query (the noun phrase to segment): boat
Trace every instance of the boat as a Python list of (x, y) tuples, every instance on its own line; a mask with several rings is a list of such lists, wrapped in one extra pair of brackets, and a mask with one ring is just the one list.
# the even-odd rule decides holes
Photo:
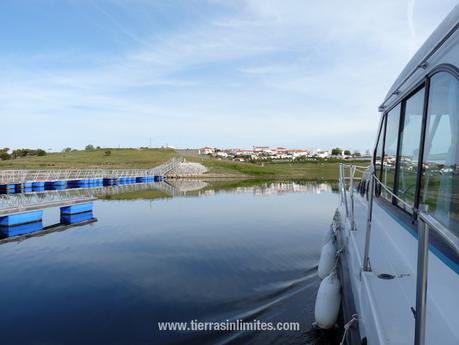
[(316, 319), (319, 327), (330, 328), (337, 321), (339, 308), (344, 326), (343, 344), (364, 344), (377, 345), (400, 344), (459, 345), (459, 25), (459, 5), (457, 5), (425, 42), (402, 71), (379, 107), (380, 119), (372, 162), (369, 167), (340, 163), (339, 180), (340, 201), (328, 233), (319, 265), (323, 278), (316, 301)]

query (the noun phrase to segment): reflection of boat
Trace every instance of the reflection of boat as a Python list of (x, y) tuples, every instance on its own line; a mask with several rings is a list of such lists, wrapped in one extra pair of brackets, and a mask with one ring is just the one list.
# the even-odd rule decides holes
[(419, 50), (394, 84), (380, 108), (382, 115), (372, 164), (359, 183), (356, 179), (357, 167), (341, 165), (340, 174), (341, 203), (334, 218), (332, 241), (337, 243), (339, 265), (330, 267), (330, 274), (340, 273), (343, 295), (343, 312), (348, 344), (442, 344), (459, 345), (459, 306), (459, 175), (455, 173), (459, 158), (459, 4)]

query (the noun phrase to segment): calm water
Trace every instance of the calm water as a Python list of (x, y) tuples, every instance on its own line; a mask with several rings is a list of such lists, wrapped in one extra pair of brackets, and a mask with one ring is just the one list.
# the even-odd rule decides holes
[[(285, 184), (250, 187), (216, 192), (208, 188), (198, 196), (178, 197), (152, 200), (96, 201), (93, 214), (99, 219), (96, 223), (0, 246), (0, 306), (0, 344), (227, 344), (334, 344), (338, 336), (312, 330), (314, 299), (319, 283), (316, 272), (323, 234), (330, 224), (338, 198), (329, 185), (298, 185)], [(300, 331), (280, 332), (267, 331), (253, 332), (167, 332), (158, 330), (158, 321), (219, 321), (237, 320), (300, 322)], [(47, 222), (52, 220), (55, 210), (47, 213)]]

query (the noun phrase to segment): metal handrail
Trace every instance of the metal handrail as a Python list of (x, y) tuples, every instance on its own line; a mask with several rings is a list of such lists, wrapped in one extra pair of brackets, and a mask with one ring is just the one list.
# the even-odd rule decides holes
[(403, 204), (406, 208), (415, 213), (416, 213), (416, 209), (398, 196), (387, 186), (381, 181), (373, 174), (373, 177), (376, 182), (388, 193), (389, 193), (391, 197), (396, 199), (399, 202)]
[(148, 176), (157, 175), (164, 176), (175, 169), (181, 162), (181, 160), (173, 157), (166, 162), (156, 167), (149, 169), (102, 169), (98, 168), (92, 169), (64, 169), (22, 170), (15, 169), (11, 170), (0, 170), (0, 184), (12, 184), (28, 182), (62, 180), (92, 178), (107, 178), (131, 176)]
[[(369, 182), (368, 197), (368, 207), (363, 265), (362, 271), (371, 271), (370, 260), (370, 245), (373, 203), (373, 197), (375, 193), (375, 182), (381, 186), (390, 196), (402, 204), (406, 209), (410, 210), (417, 219), (418, 223), (418, 240), (416, 289), (415, 330), (414, 345), (425, 345), (427, 297), (428, 265), (429, 243), (429, 232), (433, 231), (446, 241), (454, 252), (459, 256), (459, 241), (455, 236), (454, 238), (449, 235), (450, 231), (433, 217), (427, 213), (427, 205), (422, 205), (417, 209), (398, 196), (387, 186), (374, 175), (374, 168), (371, 164), (364, 173), (368, 175)], [(344, 198), (347, 199), (345, 189), (346, 179), (344, 178), (344, 169), (349, 168), (352, 175), (357, 169), (351, 165), (340, 164), (340, 183), (341, 187), (344, 191)], [(353, 204), (353, 186), (350, 186), (351, 190), (351, 201)], [(351, 224), (355, 224), (353, 211), (350, 216), (352, 217)]]

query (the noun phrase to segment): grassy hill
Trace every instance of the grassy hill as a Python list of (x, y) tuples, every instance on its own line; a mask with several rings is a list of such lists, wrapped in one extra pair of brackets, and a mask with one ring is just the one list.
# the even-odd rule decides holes
[[(49, 153), (45, 156), (38, 156), (18, 158), (4, 161), (0, 161), (0, 169), (36, 169), (81, 168), (101, 167), (108, 168), (151, 168), (163, 163), (172, 157), (177, 155), (176, 151), (171, 149), (99, 149), (92, 151), (76, 151), (57, 153)], [(105, 155), (108, 150), (110, 151), (110, 155)]]
[[(267, 180), (285, 179), (308, 180), (317, 180), (334, 181), (338, 180), (339, 168), (339, 161), (335, 160), (301, 161), (294, 162), (288, 161), (271, 161), (253, 163), (249, 162), (238, 162), (227, 160), (211, 158), (207, 156), (189, 155), (185, 155), (186, 160), (198, 162), (207, 167), (209, 174), (221, 176), (236, 177), (248, 177)], [(368, 166), (369, 162), (356, 161), (354, 162), (346, 161), (347, 164), (353, 164), (361, 166)]]
[[(0, 161), (0, 169), (42, 169), (87, 168), (150, 168), (160, 165), (172, 157), (183, 157), (189, 161), (198, 162), (207, 167), (209, 177), (220, 177), (243, 178), (270, 180), (277, 179), (297, 179), (334, 181), (338, 179), (338, 168), (339, 162), (335, 161), (269, 162), (260, 162), (254, 163), (215, 159), (207, 156), (201, 156), (191, 150), (184, 150), (176, 151), (172, 149), (96, 149), (92, 151), (76, 151), (57, 153), (49, 153), (45, 156), (36, 156)], [(366, 166), (369, 162), (354, 162), (356, 164)], [(105, 153), (110, 150), (110, 155)]]

